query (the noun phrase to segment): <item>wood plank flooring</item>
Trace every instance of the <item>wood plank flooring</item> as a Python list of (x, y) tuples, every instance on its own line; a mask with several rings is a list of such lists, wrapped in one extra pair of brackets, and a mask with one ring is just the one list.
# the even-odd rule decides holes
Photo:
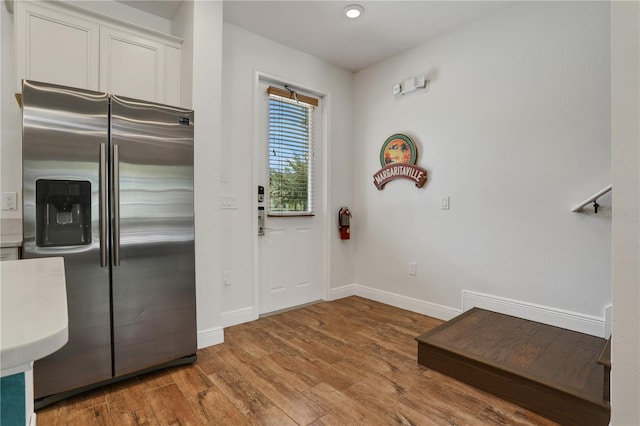
[(418, 364), (416, 358), (416, 336), (439, 325), (442, 321), (357, 297), (315, 304), (225, 329), (225, 343), (198, 351), (198, 360), (195, 364), (171, 368), (98, 389), (37, 411), (38, 425), (278, 425), (481, 425), (550, 426), (556, 423)]

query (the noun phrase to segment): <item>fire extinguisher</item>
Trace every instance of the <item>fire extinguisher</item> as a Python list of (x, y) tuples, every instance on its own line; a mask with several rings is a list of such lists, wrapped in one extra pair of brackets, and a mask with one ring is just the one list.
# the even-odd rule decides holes
[(339, 223), (340, 237), (342, 240), (346, 240), (350, 239), (350, 219), (352, 215), (348, 207), (344, 207), (340, 208), (339, 213)]

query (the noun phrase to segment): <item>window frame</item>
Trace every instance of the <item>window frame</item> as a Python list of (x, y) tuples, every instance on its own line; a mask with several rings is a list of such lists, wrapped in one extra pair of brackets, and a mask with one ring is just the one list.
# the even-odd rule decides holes
[[(315, 197), (316, 193), (315, 158), (315, 153), (316, 137), (314, 132), (317, 111), (315, 111), (319, 104), (318, 99), (302, 94), (298, 93), (287, 86), (283, 89), (273, 86), (269, 86), (267, 90), (268, 105), (267, 112), (269, 125), (268, 126), (268, 174), (269, 178), (268, 187), (267, 217), (298, 217), (315, 216), (316, 202)], [(307, 133), (306, 161), (307, 169), (307, 189), (306, 193), (307, 197), (307, 206), (306, 210), (273, 210), (272, 197), (272, 177), (271, 154), (273, 149), (271, 136), (272, 132), (272, 101), (281, 102), (286, 104), (297, 105), (306, 108), (309, 119), (306, 129)]]

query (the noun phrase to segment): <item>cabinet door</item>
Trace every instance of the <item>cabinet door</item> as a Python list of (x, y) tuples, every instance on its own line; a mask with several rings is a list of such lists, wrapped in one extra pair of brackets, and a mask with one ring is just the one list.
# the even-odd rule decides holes
[(163, 103), (175, 106), (182, 106), (181, 101), (181, 49), (177, 47), (166, 45), (165, 50), (164, 97)]
[(28, 79), (94, 90), (98, 90), (99, 32), (99, 25), (72, 14), (61, 12), (37, 3), (17, 1), (15, 7), (17, 79), (16, 84), (17, 92), (21, 92), (21, 79)]
[(100, 90), (111, 93), (143, 100), (158, 102), (163, 102), (164, 98), (163, 88), (164, 74), (164, 44), (141, 35), (110, 27), (104, 26), (100, 29), (101, 34), (100, 57)]

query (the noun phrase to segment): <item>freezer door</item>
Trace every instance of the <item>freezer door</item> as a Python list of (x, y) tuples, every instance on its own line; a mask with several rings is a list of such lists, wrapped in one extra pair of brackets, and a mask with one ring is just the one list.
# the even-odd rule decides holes
[(24, 229), (23, 258), (64, 256), (68, 309), (69, 341), (60, 350), (34, 364), (35, 398), (42, 397), (88, 385), (108, 379), (112, 377), (109, 266), (107, 260), (109, 238), (106, 234), (107, 219), (101, 221), (100, 212), (107, 209), (108, 98), (105, 94), (25, 80), (23, 84), (23, 195)]
[(113, 147), (113, 223), (112, 258), (114, 369), (116, 377), (196, 353), (196, 337), (193, 184), (193, 112), (166, 106), (158, 105), (112, 95), (111, 139)]

